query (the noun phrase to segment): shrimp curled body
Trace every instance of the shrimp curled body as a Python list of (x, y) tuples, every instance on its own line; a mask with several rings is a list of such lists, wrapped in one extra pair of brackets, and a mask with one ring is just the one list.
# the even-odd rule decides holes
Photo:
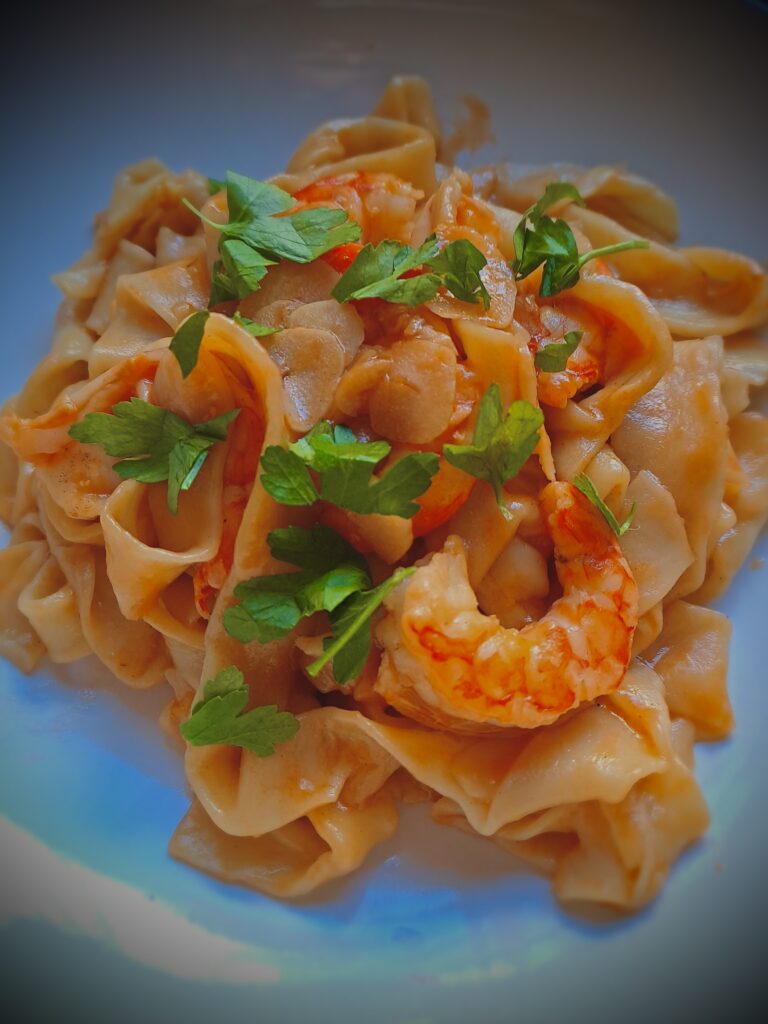
[(494, 731), (499, 727), (532, 728), (549, 724), (576, 706), (616, 689), (626, 673), (638, 611), (638, 589), (613, 533), (596, 509), (570, 484), (559, 482), (546, 485), (541, 496), (542, 510), (554, 546), (556, 571), (564, 592), (543, 618), (519, 630), (502, 627), (496, 617), (483, 614), (468, 580), (465, 551), (458, 537), (449, 537), (444, 548), (393, 591), (386, 603), (389, 613), (378, 626), (377, 637), (385, 650), (375, 688), (390, 705), (409, 717), (433, 727), (480, 734)]

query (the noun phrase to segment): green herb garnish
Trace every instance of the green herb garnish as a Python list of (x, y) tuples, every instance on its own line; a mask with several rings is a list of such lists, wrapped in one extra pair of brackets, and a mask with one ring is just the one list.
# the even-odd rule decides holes
[(343, 210), (323, 207), (303, 209), (288, 213), (296, 204), (293, 196), (274, 185), (229, 171), (226, 178), (226, 185), (229, 221), (223, 225), (209, 220), (185, 199), (185, 204), (213, 228), (221, 232), (219, 247), (220, 260), (214, 267), (210, 305), (241, 298), (257, 290), (269, 266), (283, 259), (298, 263), (308, 263), (337, 246), (360, 239), (360, 228)]
[(416, 571), (415, 567), (397, 569), (390, 577), (375, 588), (355, 594), (331, 613), (332, 637), (326, 640), (324, 653), (307, 667), (308, 674), (315, 678), (326, 664), (332, 660), (334, 677), (338, 683), (346, 683), (358, 676), (366, 662), (369, 653), (371, 640), (370, 619), (394, 587)]
[(243, 328), (255, 338), (268, 336), (278, 332), (281, 329), (277, 327), (270, 327), (259, 323), (249, 318), (242, 315), (236, 311), (233, 318), (235, 323), (239, 326)]
[(554, 182), (547, 185), (541, 198), (524, 212), (514, 234), (515, 257), (511, 264), (516, 279), (526, 278), (543, 263), (544, 267), (540, 289), (540, 296), (548, 297), (574, 285), (579, 280), (580, 270), (587, 261), (617, 252), (649, 247), (649, 241), (635, 239), (592, 250), (580, 255), (571, 228), (563, 219), (549, 217), (545, 211), (555, 203), (566, 198), (584, 207), (585, 202), (575, 186), (566, 182)]
[(580, 474), (575, 477), (573, 484), (601, 513), (615, 534), (620, 537), (628, 530), (635, 516), (637, 502), (633, 503), (625, 520), (620, 524), (610, 509), (600, 497), (593, 482), (587, 474)]
[[(375, 481), (371, 482), (375, 466), (391, 452), (391, 446), (385, 441), (361, 442), (349, 428), (321, 421), (304, 437), (286, 449), (276, 446), (267, 446), (262, 457), (262, 486), (279, 502), (290, 505), (308, 505), (319, 499), (341, 508), (362, 514), (381, 514), (410, 518), (417, 514), (419, 506), (412, 500), (426, 491), (439, 465), (439, 456), (430, 452), (412, 452), (400, 459)], [(319, 477), (319, 489), (310, 473), (311, 468)]]
[[(353, 299), (377, 298), (412, 307), (431, 300), (443, 286), (462, 301), (471, 302), (481, 301), (487, 309), (491, 299), (479, 274), (487, 262), (485, 256), (470, 242), (464, 239), (456, 240), (439, 250), (436, 235), (431, 235), (417, 250), (393, 240), (385, 240), (376, 245), (366, 244), (333, 289), (332, 295), (340, 303)], [(402, 276), (421, 266), (429, 267), (427, 272), (408, 277)]]
[(297, 566), (300, 571), (255, 578), (239, 584), (233, 592), (237, 602), (224, 613), (224, 627), (227, 633), (244, 643), (255, 641), (265, 643), (284, 637), (304, 618), (321, 611), (328, 612), (333, 636), (326, 639), (324, 653), (307, 667), (309, 674), (315, 677), (327, 663), (332, 661), (334, 678), (342, 685), (359, 675), (368, 656), (371, 640), (370, 620), (390, 590), (415, 569), (400, 569), (377, 587), (373, 587), (365, 560), (336, 531), (316, 523), (310, 530), (294, 527), (271, 531), (267, 539), (273, 557)]
[(175, 355), (185, 379), (190, 374), (196, 365), (206, 325), (210, 314), (206, 311), (199, 311), (188, 317), (175, 332), (170, 345), (170, 351)]
[(583, 334), (583, 331), (569, 331), (564, 336), (562, 342), (552, 342), (538, 349), (534, 357), (534, 365), (539, 370), (552, 373), (565, 370), (568, 359), (578, 346)]
[(240, 300), (258, 290), (261, 282), (270, 266), (276, 265), (277, 261), (267, 257), (245, 242), (237, 238), (220, 239), (219, 250), (221, 260), (217, 272), (220, 288), (226, 281), (228, 292), (232, 298)]
[(193, 706), (190, 716), (180, 727), (181, 734), (191, 744), (197, 746), (217, 744), (227, 744), (244, 748), (261, 757), (272, 755), (276, 745), (290, 740), (299, 729), (299, 721), (293, 714), (279, 711), (275, 705), (267, 705), (244, 711), (249, 696), (242, 672), (233, 665), (223, 669), (212, 679), (205, 683), (202, 699)]
[(486, 391), (481, 400), (471, 445), (444, 444), (443, 452), (447, 461), (470, 475), (486, 481), (493, 487), (500, 510), (505, 517), (510, 516), (503, 502), (503, 484), (518, 474), (535, 449), (544, 420), (540, 409), (523, 400), (513, 401), (505, 414), (502, 408), (499, 385), (493, 383)]
[(371, 586), (366, 561), (336, 532), (320, 524), (315, 524), (310, 531), (293, 526), (272, 531), (267, 538), (272, 554), (276, 559), (298, 566), (301, 571), (254, 578), (237, 585), (234, 592), (237, 602), (224, 613), (224, 629), (232, 636), (244, 643), (255, 641), (265, 643), (284, 637), (305, 617), (320, 611), (332, 612), (349, 596)]
[(190, 488), (203, 465), (209, 450), (213, 445), (226, 439), (229, 424), (237, 417), (239, 410), (235, 409), (209, 421), (194, 425), (174, 413), (134, 397), (113, 407), (112, 414), (97, 412), (88, 414), (69, 429), (69, 436), (84, 444), (99, 444), (109, 456), (120, 458), (113, 468), (122, 478), (132, 478), (144, 483), (168, 481), (167, 499), (170, 512), (177, 514), (179, 493)]

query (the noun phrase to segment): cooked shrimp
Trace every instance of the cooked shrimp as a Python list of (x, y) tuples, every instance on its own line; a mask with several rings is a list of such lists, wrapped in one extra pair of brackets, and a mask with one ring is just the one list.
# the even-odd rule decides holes
[(569, 357), (563, 370), (553, 372), (537, 371), (537, 392), (540, 403), (563, 409), (569, 399), (593, 386), (605, 377), (605, 338), (609, 325), (602, 323), (586, 304), (571, 297), (554, 299), (547, 303), (542, 302), (529, 292), (518, 294), (514, 317), (531, 335), (530, 349), (535, 353), (550, 343), (561, 343), (566, 333), (577, 330), (582, 332), (582, 337), (576, 349)]
[[(470, 424), (481, 398), (481, 384), (479, 379), (466, 363), (458, 363), (456, 367), (456, 384), (454, 408), (447, 430), (426, 447), (440, 456), (439, 468), (426, 492), (417, 499), (420, 509), (412, 521), (413, 537), (420, 537), (443, 525), (468, 501), (477, 479), (451, 465), (441, 452), (445, 443), (462, 444), (467, 442), (471, 434)], [(416, 446), (400, 446), (401, 451)]]
[(444, 549), (399, 586), (385, 602), (389, 612), (376, 631), (385, 652), (375, 687), (384, 699), (402, 713), (431, 726), (481, 734), (500, 726), (530, 728), (550, 724), (571, 708), (616, 689), (626, 672), (638, 613), (638, 588), (615, 538), (601, 516), (572, 485), (560, 482), (547, 485), (541, 494), (541, 508), (554, 546), (556, 571), (564, 592), (542, 619), (519, 630), (503, 628), (496, 617), (482, 614), (468, 581), (465, 551), (458, 537), (449, 537)]
[(389, 173), (373, 173), (360, 171), (347, 173), (315, 182), (298, 191), (294, 197), (301, 207), (322, 206), (338, 206), (361, 225), (365, 241), (375, 243), (387, 238), (408, 241), (411, 232), (417, 203), (423, 197), (423, 193), (401, 178)]
[[(537, 392), (540, 403), (564, 409), (568, 401), (616, 374), (621, 366), (638, 355), (638, 339), (621, 319), (605, 309), (593, 305), (571, 290), (546, 299), (535, 296), (526, 280), (518, 293), (515, 309), (515, 319), (530, 335), (529, 347), (535, 353), (550, 343), (561, 342), (569, 331), (581, 332), (579, 344), (569, 357), (564, 370), (553, 372), (537, 371)], [(590, 273), (583, 276), (592, 278), (607, 275)]]
[(157, 369), (158, 355), (140, 355), (124, 360), (97, 377), (76, 387), (72, 393), (64, 391), (47, 412), (32, 418), (23, 418), (10, 412), (0, 419), (0, 438), (13, 448), (19, 457), (36, 464), (50, 464), (50, 456), (57, 456), (66, 448), (75, 444), (69, 437), (68, 432), (73, 423), (89, 412), (110, 410), (115, 404), (135, 396), (146, 398)]
[(516, 285), (508, 263), (501, 251), (501, 230), (497, 219), (488, 205), (472, 196), (472, 180), (464, 171), (454, 170), (441, 184), (438, 189), (420, 211), (415, 221), (410, 244), (419, 245), (434, 232), (437, 236), (441, 247), (460, 240), (467, 240), (484, 255), (488, 262), (480, 274), (490, 299), (488, 309), (476, 302), (465, 302), (444, 290), (426, 304), (433, 313), (447, 319), (470, 319), (500, 328), (509, 326), (514, 312)]

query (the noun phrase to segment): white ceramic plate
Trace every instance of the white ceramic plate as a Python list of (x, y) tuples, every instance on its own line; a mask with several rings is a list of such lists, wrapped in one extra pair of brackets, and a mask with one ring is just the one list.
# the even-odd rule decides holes
[[(487, 842), (431, 825), (419, 809), (406, 812), (399, 836), (379, 849), (359, 874), (302, 903), (285, 905), (217, 883), (168, 859), (165, 845), (186, 804), (181, 766), (154, 726), (160, 695), (131, 694), (85, 665), (25, 678), (3, 664), (0, 726), (4, 991), (28, 1020), (141, 1021), (433, 1022), (711, 1020), (737, 1011), (756, 979), (761, 946), (755, 930), (764, 910), (767, 788), (764, 752), (768, 702), (765, 603), (768, 573), (743, 570), (721, 607), (734, 619), (730, 685), (738, 724), (731, 742), (698, 750), (698, 769), (714, 818), (707, 838), (679, 862), (658, 902), (635, 918), (573, 918), (553, 903), (546, 881), (532, 876)], [(154, 153), (176, 168), (194, 166), (218, 176), (229, 166), (260, 177), (279, 169), (299, 140), (322, 118), (366, 113), (393, 72), (420, 72), (430, 77), (444, 114), (469, 90), (491, 102), (499, 145), (478, 155), (537, 165), (559, 159), (585, 164), (622, 162), (665, 187), (680, 203), (684, 241), (735, 247), (761, 259), (766, 256), (765, 133), (753, 82), (764, 57), (767, 18), (749, 5), (641, 5), (590, 2), (357, 4), (338, 2), (280, 5), (218, 0), (217, 4), (27, 7), (9, 39), (2, 132), (4, 155), (0, 193), (3, 393), (15, 391), (48, 345), (57, 297), (49, 278), (87, 247), (89, 218), (106, 203), (113, 177), (124, 164)]]

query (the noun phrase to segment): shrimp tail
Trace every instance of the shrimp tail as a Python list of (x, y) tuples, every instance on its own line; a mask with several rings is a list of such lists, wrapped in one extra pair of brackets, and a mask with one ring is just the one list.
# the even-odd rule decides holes
[(556, 570), (563, 592), (543, 618), (518, 630), (503, 627), (495, 616), (482, 614), (468, 579), (466, 555), (459, 537), (449, 537), (444, 547), (388, 597), (388, 615), (378, 627), (377, 637), (385, 650), (375, 689), (397, 710), (428, 725), (459, 732), (486, 733), (509, 727), (531, 728), (549, 724), (571, 709), (618, 687), (627, 669), (638, 615), (638, 589), (615, 536), (596, 509), (570, 484), (560, 482), (546, 485), (540, 499), (544, 519), (554, 546)]

